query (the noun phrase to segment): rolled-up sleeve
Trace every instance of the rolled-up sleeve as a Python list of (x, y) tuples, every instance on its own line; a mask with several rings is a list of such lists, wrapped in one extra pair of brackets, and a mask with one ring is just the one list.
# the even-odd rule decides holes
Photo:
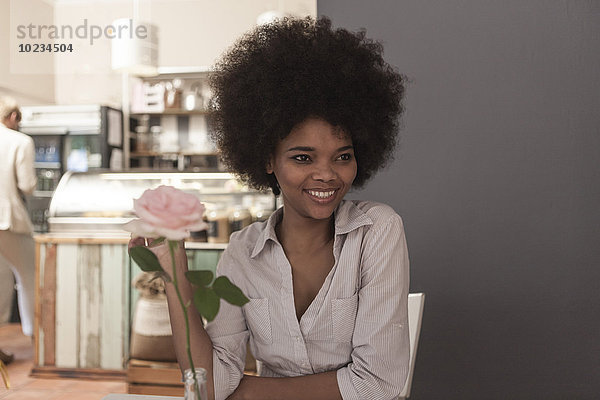
[[(237, 387), (243, 375), (249, 333), (241, 307), (235, 306), (221, 300), (219, 313), (215, 319), (206, 325), (206, 330), (211, 338), (213, 345), (213, 377), (216, 400), (226, 399)], [(232, 282), (236, 284), (235, 276), (231, 273), (234, 260), (229, 249), (223, 253), (217, 269), (217, 275), (226, 275)]]
[(409, 261), (402, 219), (395, 213), (386, 223), (371, 230), (365, 236), (361, 273), (361, 282), (358, 294), (358, 307), (354, 332), (352, 338), (353, 349), (350, 363), (337, 371), (338, 384), (343, 400), (383, 399), (394, 399), (399, 395), (404, 385), (408, 374), (410, 349), (408, 323)]

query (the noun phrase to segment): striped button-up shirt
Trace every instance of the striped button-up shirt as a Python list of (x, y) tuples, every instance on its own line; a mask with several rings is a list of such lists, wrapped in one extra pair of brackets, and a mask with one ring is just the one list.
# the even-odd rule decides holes
[(229, 245), (219, 262), (217, 274), (228, 276), (251, 300), (241, 308), (222, 302), (217, 318), (206, 326), (213, 343), (213, 368), (216, 399), (224, 399), (234, 391), (243, 375), (247, 340), (254, 356), (259, 362), (261, 376), (290, 377), (336, 370), (339, 389), (344, 399), (393, 399), (401, 392), (408, 373), (409, 345), (407, 302), (409, 283), (409, 264), (402, 220), (391, 207), (379, 203), (360, 201), (343, 201), (335, 212), (334, 264), (318, 293), (298, 322), (295, 311), (291, 266), (275, 233), (275, 226), (282, 218), (283, 210), (279, 209), (265, 222), (253, 224), (242, 231), (232, 234)]

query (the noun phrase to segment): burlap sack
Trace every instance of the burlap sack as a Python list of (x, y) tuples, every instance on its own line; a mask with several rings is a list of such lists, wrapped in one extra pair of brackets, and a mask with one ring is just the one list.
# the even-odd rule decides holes
[(153, 361), (176, 361), (169, 316), (167, 301), (164, 286), (162, 279), (152, 279), (153, 275), (143, 272), (133, 280), (133, 286), (140, 291), (140, 296), (135, 306), (130, 345), (130, 358)]

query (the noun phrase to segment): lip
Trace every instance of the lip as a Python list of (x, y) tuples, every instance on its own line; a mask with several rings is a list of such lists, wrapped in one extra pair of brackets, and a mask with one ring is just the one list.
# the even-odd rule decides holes
[[(302, 191), (313, 201), (319, 204), (327, 204), (332, 202), (336, 199), (339, 188), (330, 188), (326, 189), (320, 188), (318, 189), (315, 188), (311, 189), (306, 189)], [(322, 198), (314, 195), (310, 193), (310, 191), (317, 192), (329, 192), (333, 191), (334, 193), (330, 196), (326, 198)]]

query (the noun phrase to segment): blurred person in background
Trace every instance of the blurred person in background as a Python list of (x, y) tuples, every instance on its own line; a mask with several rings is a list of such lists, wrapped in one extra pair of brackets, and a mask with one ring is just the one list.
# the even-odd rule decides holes
[[(35, 148), (32, 138), (17, 131), (21, 117), (21, 113), (15, 100), (7, 97), (0, 97), (0, 269), (1, 286), (13, 285), (12, 275), (5, 273), (10, 268), (16, 281), (21, 322), (23, 333), (28, 336), (33, 335), (35, 258), (34, 243), (32, 236), (33, 228), (25, 204), (25, 194), (31, 193), (36, 186), (37, 180), (34, 167)], [(12, 290), (1, 290), (0, 295), (0, 306), (4, 308), (12, 305)], [(6, 363), (12, 361), (13, 355), (0, 350), (0, 358)], [(7, 274), (11, 278), (6, 282)], [(0, 309), (0, 313), (4, 313), (5, 309)]]

